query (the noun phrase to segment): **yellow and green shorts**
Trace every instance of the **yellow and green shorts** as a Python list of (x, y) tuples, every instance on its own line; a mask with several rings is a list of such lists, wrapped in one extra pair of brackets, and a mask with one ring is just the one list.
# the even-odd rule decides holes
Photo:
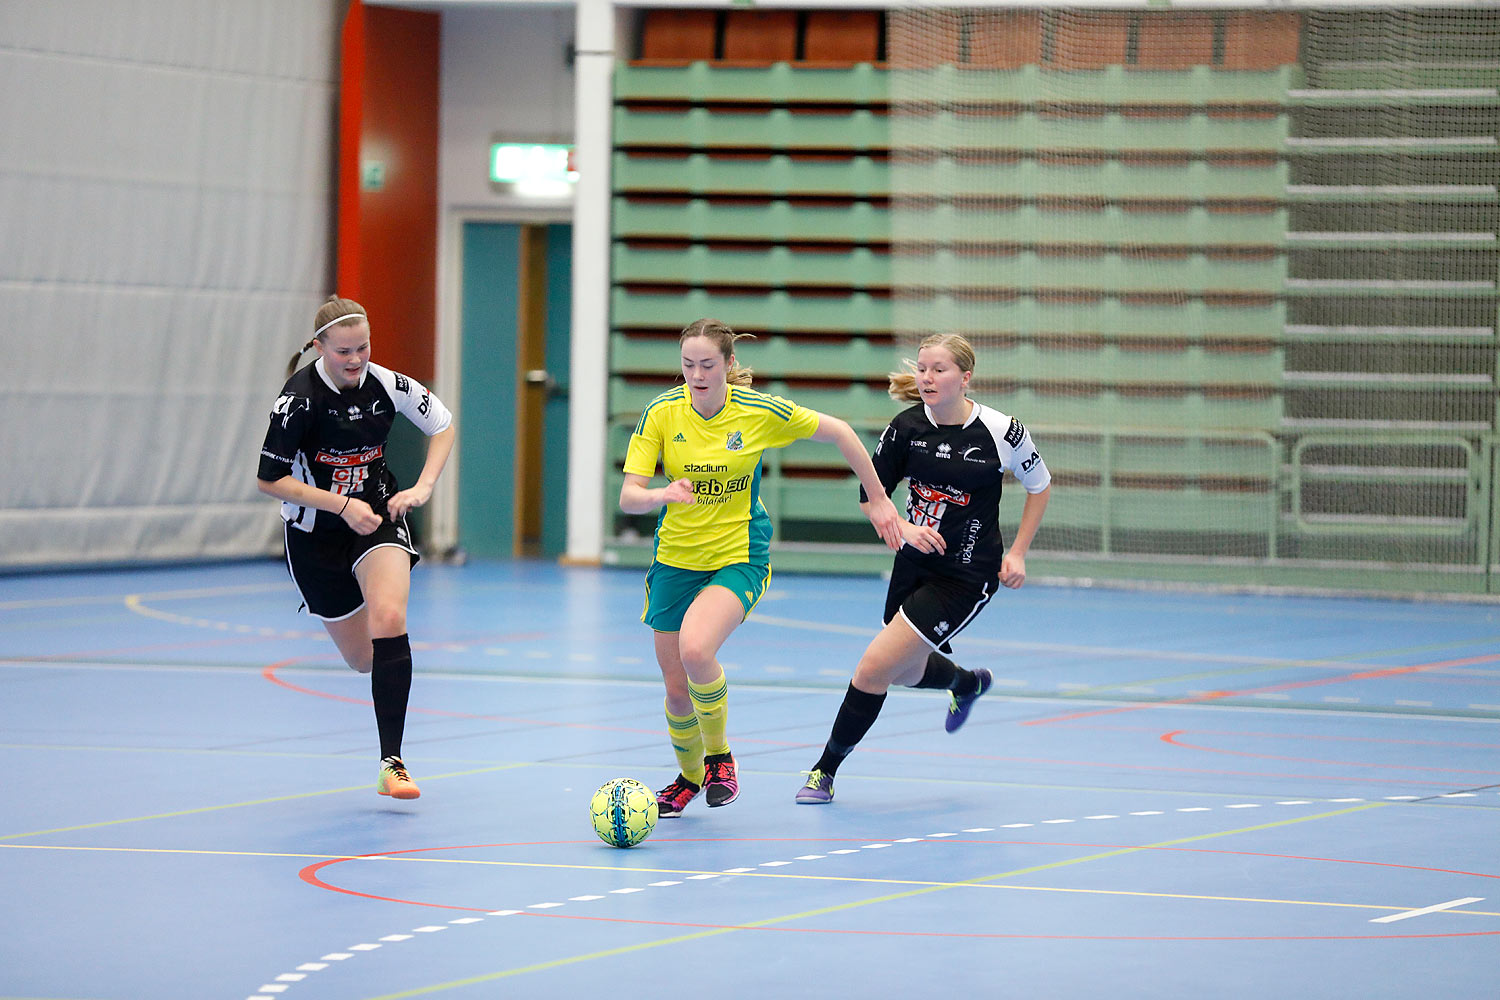
[(741, 601), (746, 617), (766, 590), (771, 576), (770, 563), (737, 563), (714, 570), (690, 570), (669, 566), (653, 561), (645, 577), (646, 598), (641, 620), (657, 632), (678, 632), (689, 607), (703, 589), (709, 586), (721, 586), (731, 591)]

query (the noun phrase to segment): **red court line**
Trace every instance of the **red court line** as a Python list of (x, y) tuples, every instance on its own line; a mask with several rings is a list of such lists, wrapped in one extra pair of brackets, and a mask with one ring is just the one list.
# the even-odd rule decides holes
[(1294, 757), (1203, 746), (1183, 742), (1177, 738), (1188, 730), (1175, 730), (1163, 734), (1158, 738), (1163, 742), (1176, 747), (1220, 754), (1258, 759), (1390, 770), (1400, 770), (1491, 776), (1498, 775), (1500, 771), (1473, 769), (1450, 768), (1416, 765), (1379, 763), (1364, 761), (1352, 761)]
[[(1369, 743), (1394, 746), (1410, 746), (1455, 749), (1500, 750), (1500, 744), (1452, 740), (1424, 739), (1403, 739), (1381, 736), (1354, 736), (1338, 734), (1303, 732), (1273, 732), (1254, 730), (1231, 730), (1195, 728), (1192, 732), (1202, 735), (1238, 737), (1270, 740), (1348, 743)], [(1156, 726), (1099, 725), (1088, 727), (1089, 731), (1129, 733), (1137, 734), (1160, 732)]]
[[(547, 913), (520, 909), (512, 915), (584, 921), (713, 930), (758, 930), (794, 933), (943, 938), (1132, 941), (1310, 941), (1457, 938), (1500, 935), (1500, 930), (1417, 934), (1310, 935), (1097, 935), (920, 931), (896, 929), (870, 930), (707, 923)], [(1499, 879), (1500, 875), (1394, 863), (1242, 851), (1137, 845), (1008, 840), (988, 841), (945, 839), (942, 845), (1023, 846), (1151, 851), (1219, 855), (1366, 866)], [(346, 861), (443, 851), (459, 851), (492, 848), (580, 845), (589, 841), (551, 841), (449, 846), (388, 851), (320, 861), (299, 870), (299, 879), (315, 887), (364, 899), (430, 908), (486, 913), (501, 908), (455, 905), (365, 893), (328, 883), (317, 874), (323, 869)], [(654, 843), (777, 843), (860, 842), (853, 838), (678, 838)]]
[(1337, 684), (1360, 680), (1381, 679), (1452, 667), (1500, 661), (1500, 653), (1474, 657), (1407, 666), (1358, 671), (1344, 675), (1289, 682), (1250, 689), (1206, 692), (1200, 695), (1084, 711), (1026, 721), (1022, 726), (1036, 726), (1175, 705), (1199, 704), (1218, 700)]

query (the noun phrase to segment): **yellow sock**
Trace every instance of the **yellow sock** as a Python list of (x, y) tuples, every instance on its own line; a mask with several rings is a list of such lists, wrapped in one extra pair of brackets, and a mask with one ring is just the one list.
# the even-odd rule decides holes
[(697, 714), (678, 717), (667, 708), (666, 713), (672, 747), (679, 764), (680, 771), (684, 777), (701, 787), (705, 776), (705, 768), (703, 762), (703, 739)]
[(719, 678), (705, 685), (700, 685), (689, 679), (689, 692), (695, 708), (702, 739), (703, 750), (706, 755), (729, 753), (726, 733), (727, 725), (727, 680), (721, 670)]

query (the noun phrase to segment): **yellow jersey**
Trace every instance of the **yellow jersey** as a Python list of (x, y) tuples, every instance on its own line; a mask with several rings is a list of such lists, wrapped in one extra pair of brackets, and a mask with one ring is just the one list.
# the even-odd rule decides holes
[(656, 472), (658, 457), (668, 480), (687, 478), (693, 482), (695, 504), (668, 503), (658, 513), (654, 558), (667, 566), (692, 570), (714, 570), (740, 562), (765, 563), (769, 560), (771, 521), (760, 499), (761, 453), (810, 436), (819, 428), (819, 414), (786, 399), (730, 384), (725, 405), (714, 416), (705, 418), (692, 407), (687, 386), (678, 386), (656, 397), (644, 410), (630, 440), (623, 472), (651, 478)]

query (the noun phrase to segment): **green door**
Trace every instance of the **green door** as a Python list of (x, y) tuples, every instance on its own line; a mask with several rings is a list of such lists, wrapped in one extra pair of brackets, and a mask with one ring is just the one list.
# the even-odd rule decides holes
[(565, 549), (567, 476), (567, 374), (569, 365), (571, 225), (472, 222), (463, 225), (459, 425), (459, 546), (473, 558), (506, 558), (516, 555), (560, 556)]

